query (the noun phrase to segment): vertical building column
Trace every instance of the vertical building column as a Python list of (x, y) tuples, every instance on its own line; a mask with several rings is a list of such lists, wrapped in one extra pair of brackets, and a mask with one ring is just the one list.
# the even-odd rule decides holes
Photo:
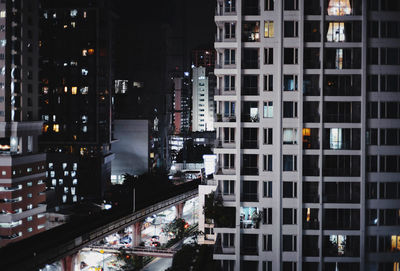
[(182, 218), (183, 214), (183, 209), (185, 202), (181, 202), (183, 203), (180, 203), (176, 205), (175, 204), (176, 210), (176, 218)]
[(135, 222), (132, 226), (132, 247), (134, 247), (139, 246), (142, 240), (141, 237), (141, 231), (143, 223), (143, 221), (137, 221), (139, 222)]
[(77, 254), (71, 254), (73, 255), (69, 255), (64, 258), (59, 261), (61, 261), (62, 271), (74, 271), (75, 269), (77, 257)]

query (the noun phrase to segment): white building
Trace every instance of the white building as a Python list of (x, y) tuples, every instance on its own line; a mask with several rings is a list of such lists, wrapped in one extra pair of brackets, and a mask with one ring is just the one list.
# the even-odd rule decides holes
[(192, 87), (193, 91), (192, 92), (192, 131), (196, 132), (197, 131), (214, 131), (214, 111), (213, 96), (212, 85), (210, 85), (210, 79), (206, 72), (206, 68), (202, 67), (192, 67), (192, 79), (193, 77)]
[(219, 261), (224, 270), (268, 271), (275, 270), (291, 271), (298, 270), (314, 271), (329, 270), (399, 270), (400, 236), (400, 95), (399, 20), (400, 1), (332, 0), (218, 0), (215, 19), (217, 30), (216, 42), (217, 58), (215, 73), (217, 77), (216, 118), (215, 126), (219, 143), (215, 149), (220, 167), (214, 177), (223, 200), (227, 216), (233, 212), (232, 222), (223, 224), (215, 220), (216, 245), (214, 259)]

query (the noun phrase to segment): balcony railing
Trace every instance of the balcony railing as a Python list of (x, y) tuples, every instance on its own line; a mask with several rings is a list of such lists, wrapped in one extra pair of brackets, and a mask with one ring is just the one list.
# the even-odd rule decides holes
[(241, 254), (244, 255), (258, 255), (258, 247), (256, 246), (254, 247), (242, 247), (241, 250)]
[(258, 87), (244, 87), (242, 90), (241, 95), (247, 95), (251, 96), (250, 95), (254, 96), (259, 95), (259, 92)]
[(320, 199), (319, 195), (317, 195), (303, 194), (303, 203), (319, 203)]
[(253, 115), (252, 113), (252, 115), (248, 114), (242, 114), (242, 118), (241, 116), (242, 122), (259, 122), (259, 115), (257, 114)]
[(319, 168), (303, 168), (303, 175), (306, 176), (319, 176), (319, 172), (320, 172)]
[(243, 167), (241, 171), (241, 175), (258, 175), (259, 173), (258, 167)]
[(258, 193), (242, 193), (241, 196), (241, 201), (244, 202), (258, 202)]
[(320, 225), (319, 221), (304, 221), (303, 224), (303, 230), (319, 230), (319, 223)]
[(341, 176), (356, 177), (360, 176), (360, 168), (330, 168), (324, 167), (323, 170), (323, 175), (326, 176)]
[(236, 116), (232, 115), (231, 116), (227, 115), (228, 116), (224, 116), (221, 114), (217, 114), (215, 119), (217, 123), (218, 122), (236, 122)]
[(243, 140), (241, 146), (242, 149), (257, 149), (258, 147), (258, 140)]

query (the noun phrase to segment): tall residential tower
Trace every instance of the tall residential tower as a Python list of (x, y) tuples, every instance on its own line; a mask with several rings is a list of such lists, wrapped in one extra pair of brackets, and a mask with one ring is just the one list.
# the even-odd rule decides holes
[(48, 174), (47, 185), (49, 189), (55, 191), (55, 196), (52, 205), (72, 204), (83, 199), (96, 200), (102, 199), (106, 184), (110, 180), (112, 155), (110, 151), (111, 135), (111, 99), (113, 84), (113, 71), (112, 67), (113, 47), (112, 25), (113, 17), (111, 2), (102, 0), (61, 0), (55, 1), (41, 0), (42, 9), (40, 16), (41, 33), (40, 62), (41, 67), (40, 78), (40, 95), (41, 115), (44, 121), (43, 135), (40, 139), (40, 148), (48, 154)]
[(387, 0), (218, 0), (215, 19), (217, 30), (216, 42), (217, 62), (215, 73), (217, 77), (217, 118), (214, 124), (220, 144), (215, 149), (219, 162), (215, 179), (219, 182), (218, 192), (226, 209), (226, 219), (217, 219), (215, 227), (217, 238), (214, 259), (219, 260), (225, 270), (309, 270), (399, 270), (400, 240), (400, 80), (400, 2)]
[(42, 124), (38, 115), (38, 37), (39, 33), (38, 22), (38, 1), (25, 0), (17, 1), (8, 0), (0, 2), (0, 142), (0, 246), (23, 239), (45, 230), (46, 219), (44, 214), (46, 210), (45, 181), (45, 171), (46, 155), (38, 152), (37, 137), (41, 134)]

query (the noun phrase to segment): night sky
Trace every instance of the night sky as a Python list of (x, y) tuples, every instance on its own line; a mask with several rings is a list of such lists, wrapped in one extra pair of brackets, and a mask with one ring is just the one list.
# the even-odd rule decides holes
[[(163, 58), (167, 53), (168, 47), (165, 43), (166, 39), (170, 38), (175, 39), (182, 38), (182, 48), (176, 48), (175, 53), (180, 52), (184, 54), (185, 61), (190, 62), (190, 55), (192, 50), (196, 48), (213, 48), (215, 33), (214, 13), (215, 5), (215, 0), (160, 0), (150, 1), (128, 0), (116, 0), (116, 10), (119, 17), (117, 24), (117, 41), (116, 60), (117, 76), (128, 77), (135, 77), (135, 71), (138, 69), (152, 69), (164, 62)], [(189, 67), (181, 67), (186, 70)], [(168, 33), (164, 31), (167, 27)], [(162, 36), (167, 34), (167, 38)]]

